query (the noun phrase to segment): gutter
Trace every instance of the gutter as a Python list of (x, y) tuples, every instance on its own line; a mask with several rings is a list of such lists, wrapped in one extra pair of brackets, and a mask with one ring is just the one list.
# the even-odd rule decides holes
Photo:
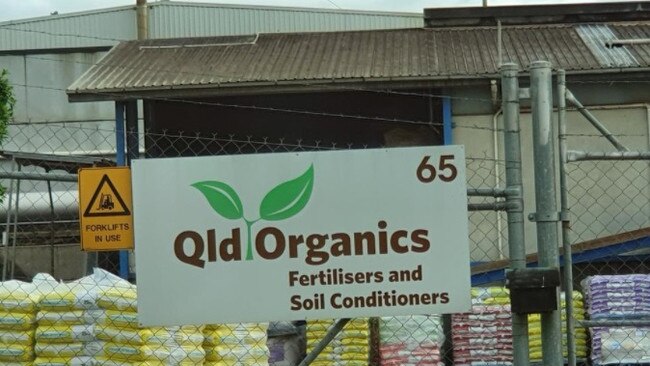
[[(347, 90), (355, 87), (372, 89), (387, 88), (395, 88), (397, 83), (403, 83), (397, 87), (407, 88), (412, 87), (441, 87), (475, 85), (479, 85), (501, 76), (496, 73), (469, 75), (416, 76), (371, 78), (319, 79), (305, 80), (259, 81), (241, 82), (224, 84), (220, 83), (176, 85), (134, 88), (90, 89), (70, 89), (66, 90), (70, 102), (110, 101), (155, 98), (190, 97), (252, 95), (283, 93), (321, 92)], [(626, 68), (598, 69), (567, 71), (567, 75), (575, 76), (650, 73), (650, 67), (642, 68)], [(521, 78), (526, 78), (528, 73), (519, 73)]]

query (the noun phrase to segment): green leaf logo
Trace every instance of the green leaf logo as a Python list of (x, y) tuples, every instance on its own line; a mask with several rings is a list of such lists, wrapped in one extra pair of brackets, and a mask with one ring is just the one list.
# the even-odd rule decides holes
[(243, 209), (241, 201), (238, 195), (233, 188), (223, 182), (215, 181), (203, 181), (192, 184), (192, 186), (200, 191), (205, 197), (212, 208), (219, 214), (225, 218), (234, 220), (243, 218)]
[(287, 219), (297, 214), (305, 207), (309, 200), (312, 192), (314, 177), (314, 170), (312, 164), (302, 175), (294, 179), (280, 184), (267, 193), (260, 206), (260, 217), (265, 220), (274, 221)]
[(267, 193), (260, 206), (260, 218), (251, 221), (244, 216), (243, 206), (238, 195), (232, 187), (225, 183), (217, 181), (205, 181), (197, 182), (191, 185), (202, 193), (215, 212), (227, 219), (235, 220), (243, 218), (246, 225), (248, 237), (247, 243), (246, 260), (253, 260), (252, 226), (261, 219), (272, 221), (284, 220), (297, 214), (305, 207), (309, 200), (312, 192), (314, 177), (313, 163), (301, 176), (280, 184)]

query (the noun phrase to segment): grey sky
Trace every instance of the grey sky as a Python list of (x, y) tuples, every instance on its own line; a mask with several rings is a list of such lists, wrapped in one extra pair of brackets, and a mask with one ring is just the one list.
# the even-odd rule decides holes
[[(339, 7), (345, 9), (417, 12), (421, 12), (423, 8), (428, 7), (480, 6), (483, 0), (217, 0), (193, 0), (197, 2), (228, 3), (258, 5), (270, 5), (304, 7), (331, 8)], [(0, 0), (0, 21), (13, 20), (31, 17), (45, 16), (55, 11), (62, 13), (81, 11), (93, 9), (135, 4), (136, 0)], [(573, 3), (587, 2), (583, 0), (488, 0), (488, 5), (527, 4)], [(590, 2), (604, 2), (617, 0), (591, 0)]]

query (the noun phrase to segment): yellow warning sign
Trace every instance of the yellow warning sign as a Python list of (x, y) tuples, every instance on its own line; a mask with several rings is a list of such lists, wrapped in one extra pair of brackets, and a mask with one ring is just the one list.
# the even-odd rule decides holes
[(88, 168), (80, 169), (78, 175), (81, 242), (82, 250), (91, 251), (107, 251), (133, 248), (133, 230), (132, 207), (131, 176), (129, 167), (115, 167), (113, 168)]

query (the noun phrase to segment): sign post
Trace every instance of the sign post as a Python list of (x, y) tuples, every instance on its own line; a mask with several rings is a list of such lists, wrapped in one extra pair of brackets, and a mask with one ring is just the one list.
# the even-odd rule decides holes
[(460, 146), (401, 148), (139, 160), (132, 162), (135, 212), (136, 264), (138, 271), (139, 320), (145, 325), (168, 325), (292, 320), (464, 312), (471, 307), (467, 204), (464, 149)]
[(108, 251), (133, 248), (133, 230), (131, 176), (129, 167), (117, 167), (113, 168), (81, 168), (78, 175), (79, 191), (81, 243), (83, 251)]

